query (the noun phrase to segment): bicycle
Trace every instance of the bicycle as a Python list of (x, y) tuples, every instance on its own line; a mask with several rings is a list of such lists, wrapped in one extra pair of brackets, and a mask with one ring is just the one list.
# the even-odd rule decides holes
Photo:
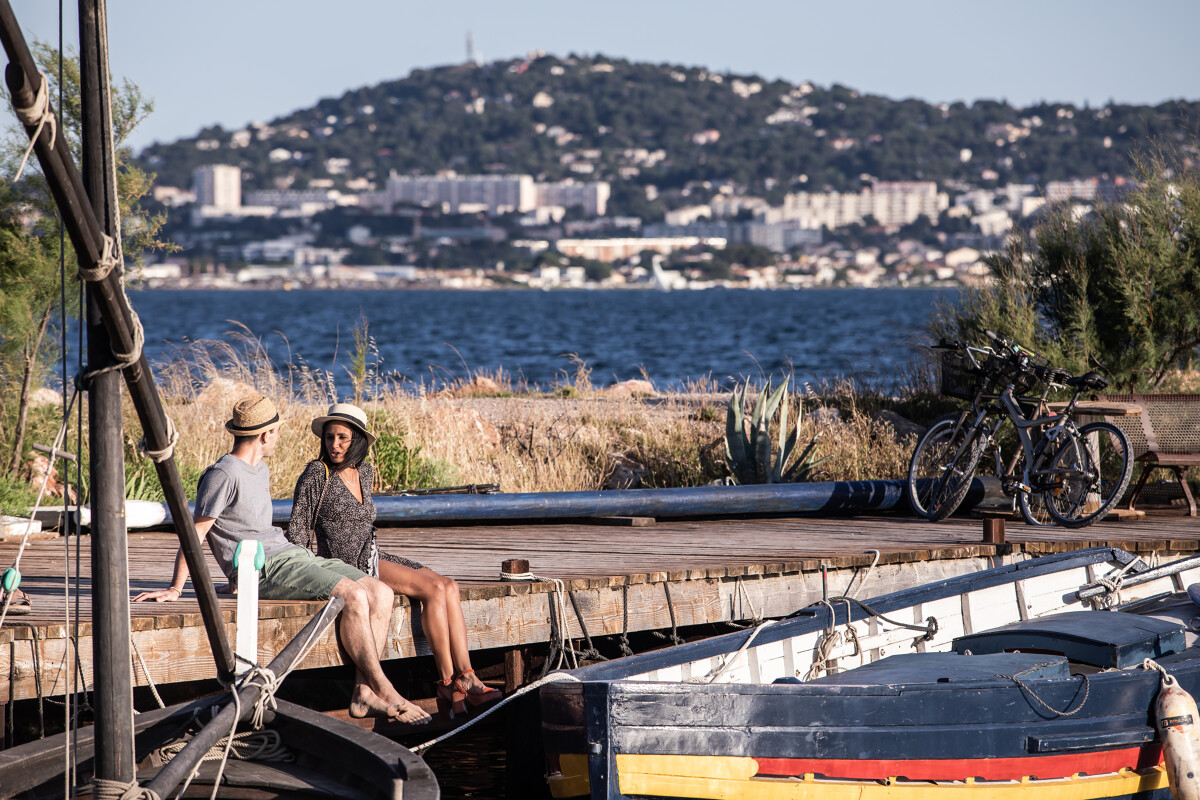
[[(1027, 525), (1057, 525), (1074, 528), (1088, 526), (1108, 514), (1127, 488), (1133, 469), (1130, 443), (1118, 427), (1103, 421), (1077, 426), (1071, 417), (1081, 392), (1105, 388), (1108, 380), (1094, 371), (1078, 377), (1052, 366), (1042, 357), (990, 331), (985, 332), (994, 344), (987, 348), (943, 342), (935, 347), (946, 351), (942, 357), (942, 394), (971, 400), (971, 406), (956, 417), (936, 422), (919, 442), (909, 463), (908, 499), (914, 511), (932, 521), (940, 521), (954, 512), (966, 497), (978, 464), (990, 447), (1004, 494), (1014, 499)], [(1012, 421), (1019, 445), (1007, 463), (995, 437), (1006, 420)], [(1054, 388), (1073, 388), (1072, 398), (1057, 415), (1047, 410), (1047, 398)], [(1040, 383), (1040, 396), (1023, 395)]]

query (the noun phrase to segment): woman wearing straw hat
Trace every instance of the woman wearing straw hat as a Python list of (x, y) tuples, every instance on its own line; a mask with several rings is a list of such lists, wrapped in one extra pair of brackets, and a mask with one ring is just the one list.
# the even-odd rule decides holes
[(499, 699), (501, 693), (482, 684), (471, 667), (458, 583), (416, 562), (378, 549), (374, 523), (376, 512), (371, 493), (374, 472), (366, 456), (376, 437), (370, 432), (365, 412), (353, 404), (337, 403), (311, 422), (311, 429), (320, 440), (320, 456), (308, 464), (296, 484), (287, 536), (294, 544), (315, 549), (318, 556), (339, 559), (384, 582), (395, 592), (422, 602), (421, 623), (441, 678), (437, 690), (439, 711), (446, 717), (465, 712), (467, 703), (475, 706)]

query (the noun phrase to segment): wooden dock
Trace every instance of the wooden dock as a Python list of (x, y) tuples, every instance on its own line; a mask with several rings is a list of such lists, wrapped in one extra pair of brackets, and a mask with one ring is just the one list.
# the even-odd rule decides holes
[[(571, 638), (598, 637), (787, 614), (821, 598), (824, 566), (829, 596), (852, 590), (858, 597), (866, 597), (1027, 557), (1101, 544), (1123, 546), (1153, 563), (1200, 552), (1200, 521), (1171, 512), (1134, 522), (1105, 522), (1079, 531), (1028, 527), (1018, 521), (1007, 522), (1007, 545), (982, 544), (982, 521), (960, 517), (938, 524), (899, 517), (797, 518), (662, 522), (642, 527), (592, 523), (381, 529), (381, 547), (417, 560), (460, 583), (472, 650), (504, 651), (545, 645), (552, 635), (552, 584), (501, 582), (499, 565), (506, 559), (527, 558), (535, 575), (563, 580), (572, 595), (565, 619)], [(76, 538), (31, 541), (22, 559), (23, 589), (33, 597), (33, 613), (9, 617), (0, 633), (0, 702), (64, 694), (72, 668), (70, 637), (74, 630), (75, 599), (64, 594), (64, 574), (75, 574)], [(195, 598), (190, 589), (179, 602), (133, 604), (134, 676), (138, 685), (165, 684), (216, 677)], [(170, 533), (132, 533), (129, 538), (131, 590), (163, 588), (169, 578), (177, 541)], [(261, 605), (259, 622), (260, 662), (266, 663), (321, 606), (310, 602), (272, 602)], [(402, 598), (398, 601), (385, 659), (401, 659), (428, 654), (417, 612)], [(91, 687), (90, 539), (78, 539), (82, 575), (78, 625), (80, 668)], [(343, 664), (332, 633), (309, 654), (304, 668)], [(0, 542), (0, 564), (8, 567), (16, 556), (17, 541)], [(236, 600), (224, 595), (222, 605), (232, 640)], [(210, 574), (220, 575), (210, 555)]]

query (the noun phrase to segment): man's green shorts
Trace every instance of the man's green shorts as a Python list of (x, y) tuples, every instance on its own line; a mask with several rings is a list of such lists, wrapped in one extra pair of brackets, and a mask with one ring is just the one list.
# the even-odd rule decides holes
[(356, 581), (367, 576), (363, 572), (339, 560), (319, 557), (302, 547), (294, 546), (265, 560), (259, 583), (259, 598), (265, 600), (324, 600), (331, 597), (333, 589), (343, 577)]

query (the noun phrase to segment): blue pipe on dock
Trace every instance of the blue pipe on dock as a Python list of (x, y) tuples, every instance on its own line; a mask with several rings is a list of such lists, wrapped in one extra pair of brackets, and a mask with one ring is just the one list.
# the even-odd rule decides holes
[[(503, 493), (483, 495), (458, 494), (374, 497), (378, 526), (438, 523), (563, 519), (602, 517), (653, 517), (659, 519), (756, 515), (831, 514), (895, 510), (908, 511), (904, 480), (875, 480), (735, 486), (541, 493)], [(960, 510), (966, 510), (998, 494), (998, 483), (975, 478)], [(274, 523), (285, 525), (290, 518), (291, 500), (273, 501)]]

